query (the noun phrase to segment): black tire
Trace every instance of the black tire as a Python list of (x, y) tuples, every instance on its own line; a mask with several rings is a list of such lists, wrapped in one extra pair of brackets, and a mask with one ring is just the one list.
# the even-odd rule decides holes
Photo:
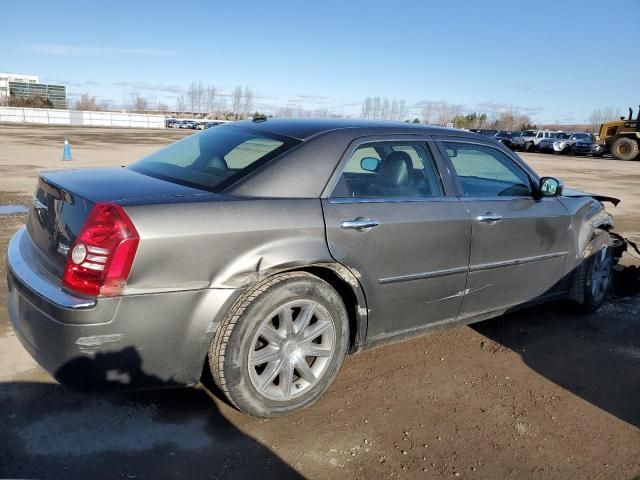
[(534, 143), (532, 142), (526, 142), (524, 145), (524, 150), (527, 152), (533, 152), (534, 148)]
[[(329, 284), (317, 277), (305, 272), (291, 272), (271, 277), (251, 288), (241, 296), (227, 314), (217, 331), (210, 348), (209, 359), (212, 375), (217, 385), (235, 407), (248, 414), (262, 418), (277, 417), (311, 405), (322, 395), (336, 377), (348, 348), (349, 330), (348, 316), (342, 298)], [(304, 390), (293, 398), (277, 399), (259, 391), (254, 384), (257, 366), (250, 367), (250, 356), (257, 352), (255, 341), (263, 338), (260, 333), (266, 322), (276, 322), (280, 309), (296, 302), (309, 302), (314, 305), (312, 322), (318, 322), (315, 312), (322, 312), (324, 323), (328, 317), (334, 329), (331, 337), (336, 341), (332, 345), (333, 351), (323, 365), (315, 383), (308, 382)], [(290, 371), (295, 387), (300, 389), (302, 374), (291, 365)], [(278, 373), (269, 385), (270, 389), (277, 389), (282, 373)], [(288, 346), (283, 342), (275, 351), (283, 353)], [(270, 364), (264, 363), (264, 373)], [(293, 322), (301, 316), (301, 309), (296, 317)]]
[[(591, 313), (597, 310), (604, 302), (612, 283), (613, 266), (614, 262), (613, 240), (607, 232), (602, 230), (597, 230), (582, 254), (582, 262), (577, 268), (571, 292), (571, 298), (579, 307), (584, 313)], [(601, 277), (606, 283), (602, 289), (596, 289), (598, 293), (594, 292), (594, 281), (598, 267), (599, 256), (605, 254), (609, 260), (607, 274), (601, 273)]]
[(637, 159), (640, 153), (640, 148), (637, 140), (627, 137), (619, 137), (612, 143), (611, 148), (611, 153), (614, 158), (621, 160), (628, 160), (626, 161)]

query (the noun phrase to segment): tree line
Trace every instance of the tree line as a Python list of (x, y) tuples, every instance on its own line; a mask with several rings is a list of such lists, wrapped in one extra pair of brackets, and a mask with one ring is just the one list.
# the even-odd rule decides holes
[[(469, 111), (462, 105), (441, 101), (424, 101), (410, 107), (404, 99), (374, 96), (363, 98), (358, 117), (366, 119), (404, 121), (444, 126), (451, 124), (456, 128), (477, 129), (520, 130), (534, 128), (535, 124), (531, 118), (516, 108), (494, 112)], [(143, 113), (173, 113), (223, 119), (234, 120), (255, 116), (267, 116), (267, 113), (256, 112), (254, 101), (255, 97), (253, 90), (248, 86), (236, 86), (230, 93), (212, 85), (206, 85), (201, 81), (192, 81), (189, 87), (177, 95), (174, 108), (161, 101), (153, 102), (139, 92), (131, 93), (120, 109)], [(301, 105), (272, 106), (268, 112), (268, 116), (283, 117), (344, 117), (343, 113), (333, 111), (325, 105), (307, 109)], [(95, 96), (85, 93), (69, 104), (73, 109), (85, 111), (106, 111), (116, 109), (110, 102), (97, 100)], [(609, 106), (593, 110), (585, 121), (595, 132), (603, 122), (618, 119), (621, 115), (620, 110)], [(0, 99), (0, 105), (21, 107), (52, 108), (52, 103), (43, 97), (21, 98), (6, 96)]]

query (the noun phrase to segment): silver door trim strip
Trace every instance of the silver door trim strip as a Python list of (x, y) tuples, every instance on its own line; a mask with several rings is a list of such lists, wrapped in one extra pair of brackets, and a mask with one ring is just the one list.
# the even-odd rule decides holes
[(567, 256), (570, 253), (566, 251), (564, 252), (560, 252), (530, 257), (526, 257), (518, 259), (477, 265), (471, 266), (469, 270), (471, 272), (481, 271), (517, 265), (530, 263), (554, 258)]
[(419, 273), (397, 276), (381, 278), (377, 281), (381, 284), (384, 284), (416, 280), (433, 278), (464, 273), (468, 272), (468, 267), (458, 267), (460, 268), (455, 268), (430, 272)]
[(334, 204), (344, 204), (367, 203), (396, 203), (419, 202), (455, 202), (457, 203), (461, 201), (459, 197), (453, 196), (436, 196), (432, 197), (332, 197), (328, 198), (329, 203)]

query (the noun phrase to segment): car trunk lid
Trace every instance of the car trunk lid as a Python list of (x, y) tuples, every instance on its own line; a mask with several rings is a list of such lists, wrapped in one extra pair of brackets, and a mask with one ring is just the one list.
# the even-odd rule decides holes
[(92, 208), (98, 202), (110, 202), (126, 205), (132, 203), (159, 203), (176, 201), (181, 198), (212, 197), (210, 193), (147, 176), (125, 168), (98, 168), (90, 169), (44, 172), (39, 177), (27, 223), (27, 228), (38, 260), (45, 269), (58, 278), (62, 277), (68, 253)]

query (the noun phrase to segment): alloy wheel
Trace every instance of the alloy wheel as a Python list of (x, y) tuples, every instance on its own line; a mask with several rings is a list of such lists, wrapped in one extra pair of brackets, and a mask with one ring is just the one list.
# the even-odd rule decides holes
[(264, 396), (273, 400), (288, 401), (304, 393), (316, 385), (323, 375), (334, 354), (336, 345), (336, 327), (328, 311), (319, 303), (309, 300), (298, 300), (283, 305), (262, 321), (252, 342), (252, 347), (248, 357), (249, 375), (254, 388)]
[(608, 288), (610, 280), (612, 264), (612, 257), (610, 249), (605, 246), (603, 246), (597, 253), (595, 257), (592, 271), (591, 286), (591, 290), (593, 298), (597, 303), (603, 300)]

